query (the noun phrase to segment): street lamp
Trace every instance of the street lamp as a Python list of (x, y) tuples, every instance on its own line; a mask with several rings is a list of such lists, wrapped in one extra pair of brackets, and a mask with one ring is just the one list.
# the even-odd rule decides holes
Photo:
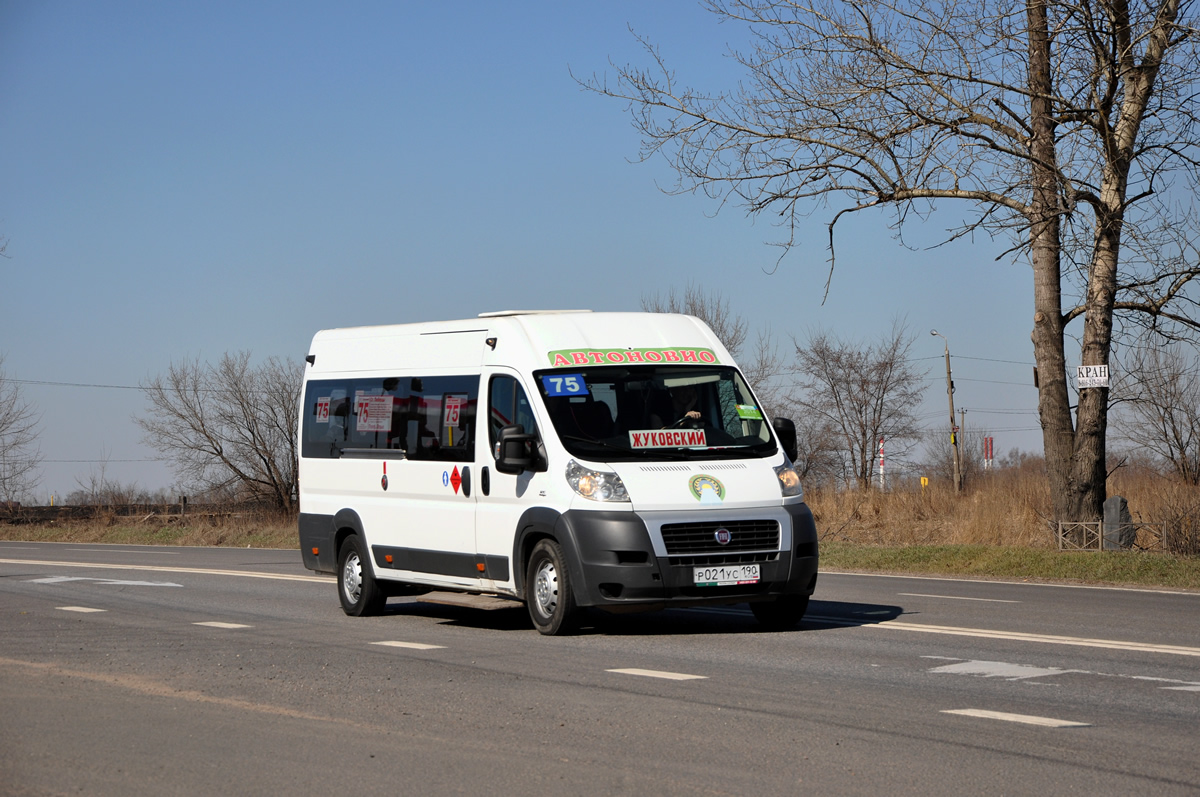
[(958, 441), (958, 431), (955, 421), (953, 398), (954, 389), (951, 371), (950, 355), (947, 338), (934, 329), (929, 332), (933, 336), (941, 337), (945, 343), (945, 355), (947, 390), (949, 402), (949, 409), (951, 432), (951, 440), (953, 456), (954, 480), (955, 492), (961, 492), (962, 486), (960, 456)]

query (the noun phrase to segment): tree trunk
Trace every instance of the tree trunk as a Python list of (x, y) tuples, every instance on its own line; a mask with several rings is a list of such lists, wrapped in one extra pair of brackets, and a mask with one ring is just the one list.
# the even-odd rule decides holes
[(1039, 379), (1039, 411), (1055, 520), (1098, 520), (1103, 498), (1090, 509), (1086, 507), (1093, 499), (1085, 501), (1076, 476), (1076, 446), (1069, 399), (1064, 349), (1064, 317), (1061, 304), (1060, 227), (1055, 126), (1052, 110), (1051, 48), (1045, 0), (1027, 0), (1027, 12), (1031, 105), (1030, 114), (1032, 133), (1030, 141), (1032, 192), (1029, 211), (1035, 310), (1032, 338)]

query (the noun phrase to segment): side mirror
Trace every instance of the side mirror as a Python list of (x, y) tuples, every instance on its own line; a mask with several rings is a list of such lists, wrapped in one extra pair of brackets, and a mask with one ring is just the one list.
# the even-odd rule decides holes
[(501, 473), (516, 475), (525, 470), (538, 470), (540, 459), (538, 438), (536, 434), (526, 433), (521, 424), (504, 426), (500, 431), (498, 439), (498, 453), (495, 467)]
[(798, 459), (797, 440), (795, 425), (791, 419), (785, 418), (772, 418), (772, 426), (785, 454), (793, 463)]

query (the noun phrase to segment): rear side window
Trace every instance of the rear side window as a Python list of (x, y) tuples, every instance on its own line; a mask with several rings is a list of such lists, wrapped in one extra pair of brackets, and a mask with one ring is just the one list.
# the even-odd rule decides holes
[(302, 411), (301, 456), (308, 458), (339, 458), (346, 449), (389, 449), (402, 451), (407, 459), (472, 462), (479, 383), (478, 375), (451, 376), (313, 380), (307, 383)]

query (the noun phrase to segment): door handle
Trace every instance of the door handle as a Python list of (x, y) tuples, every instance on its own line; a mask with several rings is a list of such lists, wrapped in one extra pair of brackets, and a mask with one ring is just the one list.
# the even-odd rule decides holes
[(461, 473), (462, 482), (461, 487), (464, 497), (469, 497), (470, 495), (471, 486), (470, 471), (469, 466), (463, 466)]
[(490, 493), (490, 474), (487, 466), (482, 466), (481, 473), (481, 486), (480, 484), (481, 491), (484, 496), (488, 496)]

